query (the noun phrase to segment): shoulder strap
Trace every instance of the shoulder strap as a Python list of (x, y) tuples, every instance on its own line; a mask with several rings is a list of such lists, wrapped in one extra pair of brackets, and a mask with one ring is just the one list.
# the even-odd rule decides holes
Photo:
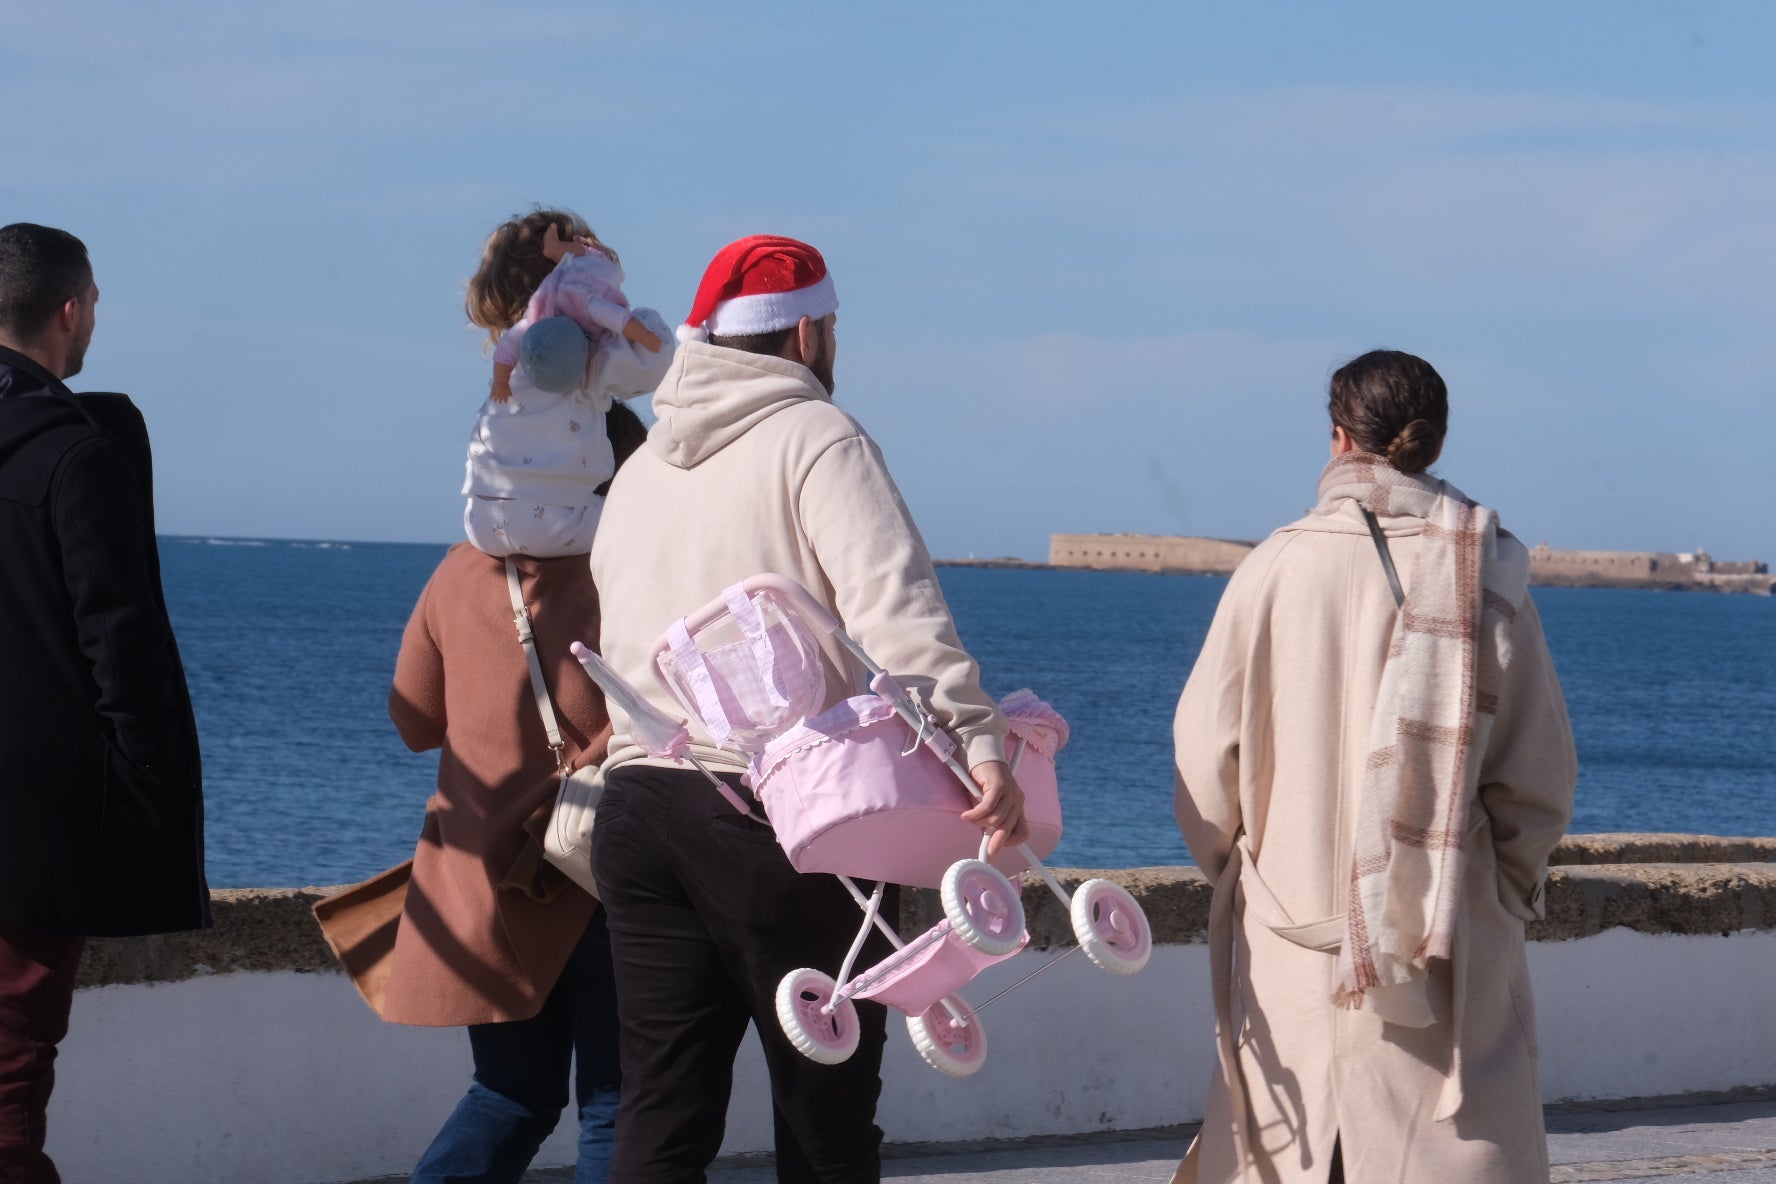
[(1386, 538), (1375, 514), (1364, 506), (1362, 511), (1388, 581), (1397, 606), (1403, 606), (1405, 595)]
[(532, 690), (551, 750), (554, 754), (558, 771), (566, 773), (563, 741), (540, 661), (537, 655), (532, 621), (524, 602), (519, 574), (513, 560), (506, 558), (505, 563), (507, 582), (514, 614), (514, 622), (526, 658)]
[(718, 748), (724, 747), (732, 731), (732, 725), (722, 705), (707, 661), (688, 632), (685, 618), (680, 618), (669, 626), (667, 636), (672, 654), (678, 668), (678, 673), (696, 701), (696, 713)]
[(750, 646), (766, 694), (773, 707), (785, 707), (789, 701), (782, 691), (776, 669), (776, 655), (761, 613), (742, 582), (727, 587), (723, 593), (724, 601)]

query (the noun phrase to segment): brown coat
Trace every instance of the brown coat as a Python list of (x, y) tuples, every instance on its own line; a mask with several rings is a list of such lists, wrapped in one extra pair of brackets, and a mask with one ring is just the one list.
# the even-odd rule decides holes
[[(1397, 609), (1366, 526), (1354, 505), (1337, 515), (1311, 516), (1279, 531), (1253, 552), (1233, 576), (1179, 705), (1175, 724), (1179, 822), (1194, 856), (1217, 889), (1210, 938), (1223, 1020), (1234, 1035), (1237, 1084), (1243, 1088), (1253, 1163), (1239, 1164), (1233, 1092), (1217, 1068), (1202, 1134), (1176, 1176), (1177, 1182), (1324, 1182), (1339, 1139), (1349, 1180), (1505, 1184), (1548, 1179), (1523, 928), (1539, 911), (1547, 857), (1569, 820), (1577, 767), (1564, 702), (1532, 602), (1525, 601), (1515, 617), (1514, 653), (1482, 766), (1453, 958), (1432, 963), (1437, 1022), (1425, 1029), (1385, 1024), (1371, 1012), (1338, 1009), (1330, 1002), (1373, 708)], [(1423, 520), (1382, 518), (1402, 580), (1410, 588)]]
[[(403, 739), (415, 752), (442, 746), (438, 782), (405, 886), (398, 869), (351, 891), (317, 914), (366, 997), (387, 1021), (417, 1025), (456, 1026), (527, 1018), (536, 1015), (597, 907), (594, 901), (543, 860), (539, 836), (558, 783), (514, 622), (502, 561), (461, 543), (448, 553), (422, 593), (404, 634), (388, 708)], [(598, 638), (598, 602), (584, 555), (557, 559), (516, 558), (548, 686), (573, 767), (603, 760), (610, 726), (601, 695), (568, 652), (571, 641)], [(389, 916), (401, 909), (390, 950), (386, 930), (378, 944), (376, 916)]]

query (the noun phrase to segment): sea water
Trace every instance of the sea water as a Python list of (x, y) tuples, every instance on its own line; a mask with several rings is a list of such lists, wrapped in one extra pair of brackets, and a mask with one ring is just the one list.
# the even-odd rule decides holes
[[(166, 590), (199, 721), (206, 783), (208, 863), (217, 887), (337, 884), (361, 879), (410, 855), (436, 775), (437, 755), (407, 753), (386, 716), (387, 694), (403, 627), (444, 546), (166, 538), (160, 543)], [(1534, 590), (1573, 720), (1582, 765), (1573, 831), (1651, 830), (1739, 835), (1776, 834), (1776, 602), (1764, 597), (1588, 589)], [(946, 567), (939, 573), (965, 645), (979, 659), (990, 692), (1032, 687), (1069, 719), (1073, 735), (1059, 762), (1066, 832), (1053, 864), (1105, 868), (1189, 862), (1172, 817), (1171, 717), (1226, 580), (1184, 575)]]

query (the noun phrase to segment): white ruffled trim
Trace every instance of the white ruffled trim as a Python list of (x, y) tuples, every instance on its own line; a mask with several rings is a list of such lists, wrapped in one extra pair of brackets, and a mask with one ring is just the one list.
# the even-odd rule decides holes
[(878, 696), (870, 694), (851, 697), (808, 719), (766, 747), (755, 760), (749, 775), (751, 787), (758, 792), (789, 756), (839, 739), (888, 720), (900, 720), (893, 706)]
[(835, 312), (838, 306), (836, 291), (829, 274), (811, 286), (791, 291), (738, 296), (722, 302), (710, 313), (703, 327), (710, 336), (741, 336), (774, 331), (794, 326), (805, 316), (816, 320)]

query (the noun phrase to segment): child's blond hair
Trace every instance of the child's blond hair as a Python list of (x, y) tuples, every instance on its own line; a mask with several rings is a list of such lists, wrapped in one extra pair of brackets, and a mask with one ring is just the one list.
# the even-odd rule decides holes
[(496, 343), (504, 332), (522, 319), (532, 295), (556, 265), (542, 253), (546, 231), (552, 223), (563, 240), (585, 238), (616, 261), (616, 253), (600, 242), (583, 219), (569, 210), (537, 208), (525, 216), (515, 216), (502, 224), (486, 239), (481, 263), (468, 284), (464, 307), (470, 322), (489, 331), (489, 342)]

